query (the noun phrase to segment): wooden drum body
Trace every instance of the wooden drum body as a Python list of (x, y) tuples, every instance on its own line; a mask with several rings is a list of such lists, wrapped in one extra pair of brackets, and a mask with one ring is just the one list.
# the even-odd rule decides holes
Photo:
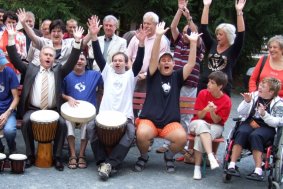
[(56, 112), (52, 110), (40, 110), (31, 114), (30, 119), (32, 123), (32, 129), (34, 137), (35, 140), (38, 141), (38, 146), (35, 165), (42, 168), (47, 168), (52, 166), (52, 143), (51, 143), (54, 139), (56, 134), (57, 128), (57, 123), (59, 118), (59, 114)]
[(120, 139), (124, 135), (126, 127), (127, 119), (125, 115), (123, 113), (115, 111), (101, 111), (96, 117), (96, 129), (99, 140), (106, 146), (108, 147), (112, 147), (119, 143)]
[(0, 171), (1, 173), (4, 169), (4, 167), (6, 156), (6, 155), (2, 153), (0, 153)]
[(23, 154), (12, 154), (9, 156), (11, 171), (12, 173), (19, 174), (23, 173), (25, 168), (25, 162), (27, 158), (27, 156)]

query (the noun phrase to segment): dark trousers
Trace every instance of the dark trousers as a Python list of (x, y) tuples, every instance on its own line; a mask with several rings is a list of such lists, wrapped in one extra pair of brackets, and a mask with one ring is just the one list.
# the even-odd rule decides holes
[(96, 164), (99, 165), (99, 164), (104, 162), (106, 163), (110, 163), (112, 167), (116, 168), (121, 165), (126, 156), (127, 155), (135, 136), (135, 127), (131, 120), (129, 120), (126, 126), (126, 130), (124, 134), (117, 145), (113, 147), (111, 152), (109, 153), (111, 154), (107, 154), (106, 148), (104, 144), (102, 144), (97, 135), (96, 126), (94, 129), (94, 135), (91, 140), (91, 146), (96, 160)]
[[(35, 109), (33, 110), (31, 110), (27, 111), (23, 117), (23, 121), (21, 129), (25, 143), (26, 147), (26, 155), (29, 156), (34, 156), (35, 152), (34, 137), (31, 124), (30, 116), (33, 112), (38, 111)], [(62, 150), (64, 142), (65, 137), (67, 132), (67, 127), (65, 123), (65, 121), (60, 115), (58, 122), (58, 124), (54, 141), (53, 146), (53, 157), (57, 159), (58, 160), (62, 160)]]
[(241, 146), (246, 149), (257, 150), (263, 152), (264, 152), (265, 147), (273, 142), (275, 134), (276, 133), (275, 128), (269, 127), (265, 127), (265, 126), (258, 128), (255, 129), (251, 127), (249, 123), (245, 122), (242, 124), (241, 124), (235, 134), (235, 144), (239, 144)]

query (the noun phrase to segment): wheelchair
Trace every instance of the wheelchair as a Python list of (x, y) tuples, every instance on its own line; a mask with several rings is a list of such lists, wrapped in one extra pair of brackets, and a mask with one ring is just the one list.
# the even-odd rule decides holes
[[(283, 127), (278, 127), (277, 130), (274, 140), (273, 145), (272, 143), (268, 144), (264, 152), (265, 156), (263, 159), (263, 164), (264, 162), (263, 169), (263, 174), (265, 178), (267, 175), (268, 187), (270, 189), (279, 189), (282, 184), (283, 180)], [(235, 132), (240, 125), (241, 123), (241, 118), (236, 118), (232, 119), (236, 122), (235, 126), (230, 132), (225, 142), (225, 151), (223, 159), (223, 176), (222, 178), (224, 183), (229, 183), (231, 180), (233, 176), (227, 173), (229, 163), (231, 159), (233, 144), (234, 146), (234, 136), (236, 132)], [(243, 148), (240, 158), (238, 159), (238, 163), (242, 158), (252, 155), (252, 152), (248, 150), (244, 149)]]

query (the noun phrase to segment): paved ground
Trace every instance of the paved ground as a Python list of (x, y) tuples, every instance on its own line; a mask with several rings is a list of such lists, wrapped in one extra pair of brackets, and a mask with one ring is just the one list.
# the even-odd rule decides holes
[[(220, 188), (235, 189), (233, 188), (250, 189), (256, 189), (267, 188), (267, 182), (260, 182), (250, 181), (244, 178), (233, 178), (231, 183), (226, 184), (222, 182), (222, 169), (212, 171), (207, 169), (206, 177), (199, 181), (192, 180), (194, 166), (182, 163), (176, 163), (176, 173), (172, 174), (165, 173), (165, 167), (162, 155), (155, 153), (155, 149), (162, 144), (162, 139), (157, 139), (154, 144), (147, 167), (143, 172), (139, 173), (133, 172), (132, 168), (139, 154), (136, 146), (131, 149), (119, 174), (112, 177), (106, 182), (99, 180), (97, 173), (97, 169), (94, 162), (90, 146), (88, 144), (86, 154), (89, 165), (87, 169), (80, 169), (72, 170), (65, 167), (64, 172), (59, 172), (52, 168), (43, 169), (35, 167), (30, 168), (25, 170), (25, 173), (20, 175), (11, 174), (7, 168), (3, 173), (0, 173), (0, 188), (7, 188), (11, 189), (18, 188), (27, 188), (31, 189), (44, 188), (59, 188), (63, 189), (82, 188), (91, 188), (100, 189), (105, 188), (124, 189), (167, 188), (185, 188), (195, 189), (206, 188), (212, 189)], [(234, 124), (231, 117), (237, 117), (236, 108), (241, 100), (240, 95), (233, 95), (233, 109), (228, 122), (225, 127), (224, 136), (226, 137)], [(253, 170), (253, 164), (250, 158), (245, 158), (239, 165), (242, 174), (245, 175), (249, 173)], [(22, 153), (24, 152), (24, 145), (21, 133), (18, 130), (17, 141), (18, 151)], [(225, 146), (222, 143), (219, 148), (218, 157), (221, 161), (222, 159)], [(67, 151), (65, 151), (66, 157), (67, 159)]]

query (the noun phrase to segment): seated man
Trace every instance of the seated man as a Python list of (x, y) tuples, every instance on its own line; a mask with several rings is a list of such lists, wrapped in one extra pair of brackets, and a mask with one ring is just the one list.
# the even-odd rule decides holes
[(165, 23), (163, 22), (158, 24), (156, 30), (156, 37), (153, 46), (146, 80), (147, 84), (147, 93), (144, 105), (141, 113), (137, 122), (137, 145), (140, 152), (140, 156), (134, 167), (134, 170), (139, 172), (143, 170), (148, 160), (148, 149), (150, 145), (150, 141), (155, 137), (159, 136), (171, 142), (169, 148), (169, 150), (164, 153), (164, 159), (166, 164), (167, 172), (174, 172), (175, 170), (173, 160), (175, 154), (183, 149), (186, 143), (186, 132), (180, 123), (179, 99), (181, 87), (183, 86), (184, 82), (190, 74), (195, 65), (196, 59), (197, 38), (200, 36), (196, 33), (192, 32), (190, 36), (186, 35), (190, 41), (190, 54), (188, 58), (188, 63), (181, 68), (173, 72), (174, 63), (172, 54), (169, 52), (161, 53), (159, 56), (160, 42), (162, 37), (169, 28), (164, 29)]
[(2, 143), (1, 138), (4, 136), (6, 139), (8, 146), (9, 150), (9, 154), (15, 153), (16, 149), (16, 144), (15, 140), (16, 136), (16, 117), (15, 108), (17, 107), (19, 100), (18, 91), (17, 86), (18, 88), (19, 84), (17, 77), (15, 73), (10, 67), (6, 66), (8, 62), (3, 51), (0, 48), (0, 136), (0, 153), (4, 153), (4, 146)]
[(212, 152), (212, 140), (221, 137), (224, 127), (224, 125), (227, 120), (229, 116), (232, 105), (230, 97), (222, 92), (226, 85), (228, 81), (227, 75), (221, 71), (215, 71), (208, 76), (209, 80), (207, 85), (207, 89), (201, 90), (198, 95), (195, 104), (195, 109), (198, 110), (197, 114), (193, 117), (192, 121), (189, 126), (191, 133), (196, 135), (194, 141), (194, 150), (195, 166), (193, 178), (197, 180), (201, 179), (201, 171), (200, 167), (202, 159), (202, 153), (207, 153), (211, 168), (212, 169), (218, 168), (219, 165)]
[[(23, 117), (22, 132), (26, 147), (26, 155), (29, 157), (26, 163), (26, 167), (29, 167), (35, 163), (35, 155), (34, 137), (31, 128), (31, 123), (30, 116), (34, 111), (45, 109), (54, 110), (60, 113), (60, 109), (62, 102), (62, 88), (61, 83), (66, 75), (71, 72), (79, 57), (81, 51), (80, 46), (80, 41), (83, 30), (81, 27), (74, 32), (76, 40), (70, 56), (67, 62), (63, 67), (60, 63), (53, 67), (56, 51), (53, 47), (44, 46), (40, 52), (40, 65), (38, 66), (31, 64), (24, 64), (17, 53), (15, 46), (14, 36), (16, 32), (12, 25), (7, 27), (9, 35), (8, 45), (7, 48), (8, 54), (14, 66), (23, 74), (25, 74), (24, 82), (18, 110), (21, 117)], [(62, 149), (64, 140), (66, 133), (66, 127), (65, 120), (60, 116), (53, 147), (53, 154), (55, 161), (55, 168), (62, 172), (64, 168), (62, 160)], [(47, 87), (43, 81), (45, 77), (47, 80)]]
[(276, 127), (282, 124), (282, 118), (283, 114), (282, 110), (283, 106), (283, 103), (278, 94), (281, 88), (281, 83), (278, 79), (267, 77), (260, 82), (258, 87), (258, 91), (250, 93), (241, 93), (244, 99), (241, 103), (237, 109), (239, 113), (246, 120), (241, 123), (235, 134), (235, 141), (232, 152), (231, 158), (231, 162), (229, 163), (227, 173), (236, 176), (241, 176), (235, 165), (238, 158), (240, 157), (242, 149), (250, 149), (253, 155), (255, 163), (255, 170), (251, 174), (247, 175), (248, 179), (261, 181), (263, 180), (262, 167), (262, 155), (266, 146), (268, 142), (273, 142), (276, 131)]
[(108, 179), (112, 170), (117, 170), (126, 156), (130, 148), (135, 135), (135, 128), (133, 122), (134, 119), (132, 102), (135, 85), (137, 80), (137, 76), (142, 66), (144, 54), (144, 42), (147, 32), (145, 29), (140, 28), (136, 35), (136, 37), (140, 40), (138, 54), (133, 67), (126, 71), (126, 65), (128, 61), (127, 55), (123, 52), (119, 52), (113, 55), (112, 60), (112, 64), (107, 64), (103, 56), (97, 39), (97, 35), (100, 29), (98, 17), (94, 16), (89, 20), (89, 30), (92, 36), (92, 45), (95, 59), (101, 71), (104, 84), (104, 92), (99, 111), (117, 111), (123, 113), (128, 119), (125, 133), (120, 140), (118, 144), (113, 147), (112, 151), (108, 155), (105, 145), (99, 141), (96, 130), (95, 130), (91, 145), (96, 161), (100, 178), (104, 180)]
[[(72, 107), (76, 106), (79, 102), (76, 100), (83, 100), (88, 102), (96, 106), (96, 90), (98, 85), (102, 84), (102, 78), (100, 72), (90, 70), (86, 70), (86, 65), (87, 63), (85, 55), (82, 52), (79, 59), (72, 72), (66, 76), (63, 82), (63, 99), (67, 101)], [(80, 125), (81, 135), (81, 143), (80, 147), (79, 156), (77, 160), (75, 149), (75, 139), (74, 130), (76, 123), (66, 120), (66, 124), (68, 129), (67, 138), (69, 145), (70, 155), (69, 159), (68, 168), (72, 169), (79, 168), (86, 168), (87, 166), (85, 155), (85, 151), (88, 141), (88, 137), (86, 137), (86, 131), (90, 129), (90, 128), (94, 126), (94, 120), (87, 122), (89, 123), (84, 123)]]

